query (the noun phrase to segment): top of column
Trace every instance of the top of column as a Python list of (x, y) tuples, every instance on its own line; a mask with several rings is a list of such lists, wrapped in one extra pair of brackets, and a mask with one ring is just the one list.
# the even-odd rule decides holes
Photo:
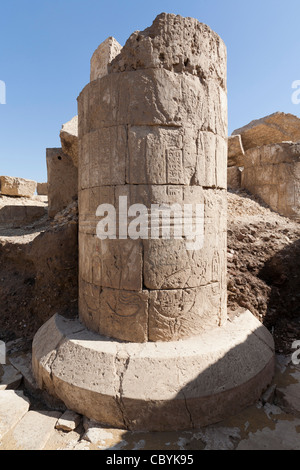
[(197, 76), (204, 82), (209, 79), (217, 79), (222, 88), (226, 90), (226, 69), (227, 53), (225, 44), (219, 36), (208, 26), (193, 18), (172, 14), (162, 13), (157, 16), (152, 25), (143, 31), (135, 31), (129, 38), (123, 48), (113, 37), (107, 38), (95, 51), (91, 60), (91, 81), (101, 78), (109, 73), (114, 73), (153, 68), (161, 68), (178, 73), (183, 72)]
[(143, 31), (136, 31), (130, 36), (125, 45), (107, 68), (110, 73), (152, 68), (162, 68), (178, 73), (183, 72), (198, 76), (201, 80), (216, 79), (225, 90), (226, 88), (226, 68), (227, 54), (226, 47), (223, 41), (211, 28), (195, 19), (172, 14), (162, 13), (156, 17), (152, 25)]

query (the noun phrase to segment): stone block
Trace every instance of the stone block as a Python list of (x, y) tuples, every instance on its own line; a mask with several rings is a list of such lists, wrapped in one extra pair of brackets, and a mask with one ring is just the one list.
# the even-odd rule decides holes
[(36, 411), (30, 410), (17, 424), (13, 430), (7, 435), (4, 441), (4, 449), (15, 450), (28, 450), (32, 451), (37, 450), (43, 450), (43, 449), (47, 442), (55, 432), (55, 425), (61, 414), (60, 412), (50, 411)]
[(232, 166), (227, 169), (227, 188), (236, 190), (241, 188), (242, 169), (240, 167)]
[(228, 137), (228, 167), (240, 166), (244, 166), (244, 160), (245, 152), (243, 147), (242, 140), (240, 135), (234, 135)]
[(67, 432), (71, 432), (69, 431), (75, 430), (80, 423), (81, 421), (81, 416), (74, 412), (70, 410), (67, 410), (61, 415), (56, 424), (56, 429), (61, 430)]
[(166, 431), (201, 427), (216, 423), (256, 402), (271, 383), (274, 372), (274, 342), (269, 332), (250, 312), (245, 311), (238, 317), (222, 326), (205, 332), (198, 336), (184, 340), (168, 342), (149, 342), (145, 344), (118, 342), (89, 331), (79, 321), (70, 321), (56, 315), (39, 330), (33, 342), (33, 367), (40, 386), (46, 385), (49, 390), (63, 400), (68, 408), (105, 425), (132, 430)]
[(37, 183), (37, 195), (42, 196), (47, 196), (48, 194), (48, 184), (46, 183)]
[(0, 207), (0, 225), (10, 225), (14, 227), (17, 227), (32, 223), (37, 220), (41, 218), (47, 214), (47, 210), (45, 206), (25, 205), (15, 205), (7, 205), (3, 207)]
[(298, 117), (291, 114), (286, 114), (281, 112), (277, 112), (273, 114), (251, 122), (247, 125), (234, 131), (231, 135), (241, 135), (242, 141), (245, 151), (255, 147), (259, 147), (264, 145), (273, 144), (289, 141), (294, 142), (298, 142), (300, 139), (300, 120)]
[(77, 199), (78, 195), (78, 170), (74, 165), (71, 157), (62, 152), (62, 148), (51, 148), (46, 150), (46, 155), (48, 178), (48, 211), (49, 217), (54, 217), (59, 212), (68, 206), (72, 201)]
[(245, 154), (245, 166), (242, 175), (242, 180), (241, 184), (243, 188), (258, 196), (275, 211), (282, 215), (296, 220), (300, 220), (300, 206), (299, 199), (300, 177), (300, 143), (285, 142), (249, 149)]
[(129, 341), (141, 343), (148, 341), (148, 299), (149, 295), (148, 291), (130, 291), (126, 290), (101, 288), (81, 280), (80, 285), (80, 297), (79, 301), (80, 317), (87, 326), (105, 336), (112, 337), (124, 341)]
[(21, 178), (6, 176), (0, 176), (0, 194), (8, 196), (22, 197), (31, 198), (34, 196), (36, 190), (37, 184), (35, 181), (30, 180)]
[(60, 134), (60, 138), (63, 152), (71, 157), (75, 167), (78, 167), (78, 116), (74, 116), (70, 121), (63, 125)]
[(100, 44), (94, 53), (91, 59), (90, 81), (96, 80), (108, 74), (108, 67), (112, 60), (121, 52), (122, 46), (117, 42), (115, 38), (110, 37)]
[(2, 440), (9, 431), (11, 431), (22, 418), (28, 412), (30, 403), (28, 398), (24, 396), (23, 391), (5, 390), (0, 390), (0, 440)]

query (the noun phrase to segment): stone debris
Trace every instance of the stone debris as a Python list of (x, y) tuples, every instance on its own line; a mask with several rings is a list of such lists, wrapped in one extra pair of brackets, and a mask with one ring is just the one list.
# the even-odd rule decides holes
[(68, 410), (64, 412), (64, 413), (59, 419), (56, 424), (56, 429), (68, 432), (75, 430), (81, 421), (81, 416), (73, 411)]
[(231, 135), (241, 135), (242, 143), (245, 151), (265, 145), (274, 144), (285, 142), (296, 142), (300, 140), (300, 120), (297, 116), (280, 112), (275, 113), (254, 121), (243, 127), (234, 131)]
[(0, 176), (0, 194), (8, 196), (21, 197), (32, 198), (34, 195), (36, 190), (37, 184), (35, 181), (22, 178), (13, 177), (7, 176)]
[(113, 439), (113, 435), (109, 430), (104, 428), (98, 423), (93, 421), (89, 421), (88, 423), (85, 423), (85, 427), (86, 431), (83, 437), (83, 439), (90, 442), (94, 444), (100, 444), (104, 441), (112, 440)]
[(276, 384), (272, 384), (274, 385), (270, 386), (262, 396), (262, 402), (264, 405), (268, 403), (269, 404), (273, 404), (275, 396), (276, 388)]
[(24, 384), (26, 388), (29, 392), (37, 397), (47, 405), (49, 409), (58, 410), (64, 412), (66, 409), (65, 405), (59, 400), (51, 395), (48, 394), (47, 391), (39, 387), (33, 374), (32, 369), (32, 356), (31, 352), (27, 353), (17, 354), (10, 357), (10, 362), (22, 375)]
[(10, 356), (10, 362), (14, 368), (16, 370), (22, 375), (26, 389), (33, 393), (38, 393), (38, 389), (37, 384), (32, 372), (32, 357), (31, 353), (21, 353), (23, 354), (18, 354)]
[(78, 167), (78, 116), (74, 116), (71, 120), (62, 126), (60, 133), (60, 137), (62, 148), (62, 150), (65, 154), (70, 156), (72, 160), (75, 167)]

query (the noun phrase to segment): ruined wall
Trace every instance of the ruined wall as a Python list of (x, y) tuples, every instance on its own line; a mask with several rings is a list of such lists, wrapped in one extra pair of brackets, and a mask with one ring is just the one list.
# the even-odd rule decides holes
[[(146, 31), (133, 33), (120, 53), (109, 65), (107, 74), (87, 85), (78, 97), (79, 125), (79, 211), (80, 217), (79, 240), (79, 286), (80, 317), (89, 328), (107, 336), (132, 342), (169, 341), (199, 334), (203, 330), (221, 325), (226, 319), (226, 228), (227, 142), (226, 51), (224, 44), (210, 28), (193, 19), (162, 13)], [(96, 235), (96, 208), (104, 202), (118, 207), (119, 196), (127, 196), (129, 205), (139, 203), (149, 207), (153, 204), (204, 204), (204, 247), (200, 250), (187, 251), (185, 240), (148, 239), (100, 240)]]
[(285, 142), (277, 144), (273, 144), (254, 148), (246, 151), (244, 162), (244, 170), (242, 173), (242, 187), (248, 190), (253, 194), (258, 196), (275, 211), (282, 215), (293, 219), (300, 220), (300, 143)]
[(78, 195), (78, 171), (73, 162), (71, 157), (63, 152), (61, 148), (48, 148), (46, 151), (47, 173), (48, 181), (47, 187), (48, 193), (48, 213), (51, 218), (64, 209), (73, 201), (77, 199)]

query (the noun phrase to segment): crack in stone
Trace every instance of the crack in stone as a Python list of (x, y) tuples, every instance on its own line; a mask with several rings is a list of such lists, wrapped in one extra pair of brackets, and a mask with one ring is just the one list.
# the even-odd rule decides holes
[(54, 349), (53, 352), (48, 359), (45, 364), (49, 369), (50, 373), (49, 371), (50, 378), (53, 384), (53, 365), (57, 358), (60, 346), (65, 342), (65, 337), (63, 337), (57, 344)]
[(184, 398), (185, 407), (189, 417), (191, 425), (191, 428), (194, 429), (195, 427), (193, 420), (192, 415), (190, 411), (187, 403), (187, 399), (185, 394), (182, 390), (182, 394)]
[(130, 421), (126, 418), (125, 406), (123, 400), (123, 386), (124, 376), (128, 368), (130, 362), (130, 358), (129, 354), (126, 358), (119, 357), (120, 350), (118, 351), (115, 358), (115, 371), (117, 376), (119, 380), (119, 386), (117, 394), (115, 397), (116, 403), (121, 414), (123, 422), (125, 429), (129, 429), (129, 425)]
[(257, 329), (253, 330), (252, 332), (259, 340), (263, 342), (272, 353), (274, 352), (273, 348), (263, 339), (265, 338), (263, 338), (257, 333)]

